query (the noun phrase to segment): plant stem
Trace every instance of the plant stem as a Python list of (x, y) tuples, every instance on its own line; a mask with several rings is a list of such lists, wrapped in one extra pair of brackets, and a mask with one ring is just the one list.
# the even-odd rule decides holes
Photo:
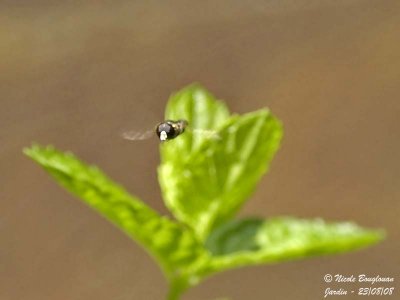
[(179, 299), (181, 295), (188, 287), (188, 285), (187, 280), (186, 280), (182, 278), (175, 278), (170, 281), (169, 290), (167, 296), (167, 300), (179, 300)]
[(167, 300), (179, 300), (181, 292), (175, 289), (170, 289), (167, 296)]

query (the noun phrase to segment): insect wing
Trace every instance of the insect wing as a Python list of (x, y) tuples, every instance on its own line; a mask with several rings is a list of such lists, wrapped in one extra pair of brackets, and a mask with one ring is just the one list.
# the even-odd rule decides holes
[(153, 135), (154, 137), (154, 130), (141, 131), (137, 131), (133, 130), (132, 131), (128, 131), (124, 132), (121, 134), (122, 138), (127, 139), (125, 140), (136, 141), (145, 140), (151, 138)]
[(190, 129), (194, 135), (198, 135), (202, 136), (206, 138), (215, 139), (219, 139), (221, 138), (217, 131), (205, 129)]

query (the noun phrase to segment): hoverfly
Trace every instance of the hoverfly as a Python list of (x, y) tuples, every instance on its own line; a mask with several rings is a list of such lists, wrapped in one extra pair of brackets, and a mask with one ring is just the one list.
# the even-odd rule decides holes
[(175, 138), (184, 132), (186, 127), (187, 127), (188, 123), (186, 120), (177, 120), (179, 121), (166, 120), (166, 121), (159, 123), (156, 127), (156, 133), (160, 140), (160, 141), (164, 141), (173, 139)]
[(185, 130), (189, 130), (194, 133), (205, 134), (211, 137), (218, 137), (215, 131), (202, 129), (190, 129), (188, 126), (188, 121), (182, 119), (176, 121), (170, 120), (166, 120), (156, 125), (155, 129), (144, 132), (130, 131), (122, 133), (122, 138), (133, 141), (138, 140), (144, 140), (152, 137), (155, 132), (161, 142), (171, 140), (177, 137), (185, 132)]

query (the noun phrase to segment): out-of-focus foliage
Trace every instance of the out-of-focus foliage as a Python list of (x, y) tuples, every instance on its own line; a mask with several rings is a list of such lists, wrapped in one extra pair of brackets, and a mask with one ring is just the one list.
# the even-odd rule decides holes
[(212, 262), (213, 267), (219, 271), (248, 265), (275, 262), (312, 256), (344, 252), (359, 248), (377, 242), (382, 236), (384, 232), (364, 229), (351, 222), (333, 223), (326, 223), (323, 219), (305, 220), (288, 217), (280, 217), (264, 220), (255, 218), (251, 219), (235, 220), (225, 223), (211, 234), (205, 244), (212, 254), (214, 258)]
[[(254, 189), (260, 178), (266, 171), (269, 163), (278, 147), (282, 134), (282, 128), (280, 122), (266, 109), (261, 110), (240, 116), (234, 115), (229, 117), (226, 107), (222, 102), (216, 100), (201, 87), (194, 85), (172, 96), (166, 111), (166, 119), (174, 119), (181, 118), (186, 119), (193, 128), (179, 138), (161, 145), (161, 164), (159, 168), (159, 179), (165, 198), (166, 203), (177, 219), (191, 227), (202, 241), (215, 226), (228, 219), (239, 209)], [(211, 129), (217, 133), (208, 133)]]
[(205, 249), (192, 233), (181, 224), (160, 215), (134, 196), (127, 193), (122, 187), (115, 183), (106, 176), (96, 167), (87, 165), (81, 162), (72, 153), (62, 153), (51, 147), (43, 147), (36, 145), (26, 149), (25, 153), (41, 165), (63, 186), (116, 225), (150, 252), (158, 261), (167, 275), (172, 276), (175, 271), (190, 273), (190, 269), (194, 267), (202, 257), (207, 256)]
[(288, 217), (283, 218), (232, 220), (233, 216), (250, 195), (261, 177), (267, 171), (269, 163), (278, 147), (282, 134), (282, 127), (279, 121), (265, 109), (243, 115), (230, 115), (225, 105), (217, 100), (203, 88), (197, 85), (192, 85), (173, 95), (167, 105), (166, 119), (186, 119), (190, 127), (179, 138), (161, 144), (161, 164), (158, 171), (164, 199), (177, 221), (160, 215), (105, 176), (98, 168), (84, 164), (70, 153), (63, 153), (51, 147), (32, 146), (24, 152), (43, 167), (63, 186), (112, 222), (151, 253), (163, 270), (170, 284), (168, 299), (178, 299), (183, 291), (211, 275), (225, 270), (243, 266), (270, 263), (319, 255), (338, 253), (360, 248), (375, 243), (384, 237), (381, 231), (363, 229), (352, 223), (327, 223), (320, 219), (312, 220), (301, 220)]

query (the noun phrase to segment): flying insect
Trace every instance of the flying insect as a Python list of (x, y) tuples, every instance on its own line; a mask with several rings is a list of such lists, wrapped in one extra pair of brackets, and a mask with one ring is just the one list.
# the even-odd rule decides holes
[(166, 120), (156, 125), (155, 129), (142, 132), (134, 131), (130, 131), (122, 133), (122, 138), (133, 141), (140, 140), (145, 140), (151, 138), (155, 133), (161, 142), (169, 141), (176, 138), (185, 132), (185, 130), (190, 130), (192, 133), (205, 135), (209, 137), (218, 137), (218, 135), (215, 131), (211, 130), (201, 129), (193, 129), (189, 127), (188, 121), (183, 119), (179, 120)]
[(171, 120), (166, 120), (156, 125), (155, 130), (150, 130), (143, 133), (135, 131), (123, 132), (122, 137), (128, 140), (144, 140), (150, 138), (155, 132), (158, 137), (162, 142), (174, 139), (183, 133), (188, 126), (188, 122), (185, 120), (179, 120), (175, 121)]

